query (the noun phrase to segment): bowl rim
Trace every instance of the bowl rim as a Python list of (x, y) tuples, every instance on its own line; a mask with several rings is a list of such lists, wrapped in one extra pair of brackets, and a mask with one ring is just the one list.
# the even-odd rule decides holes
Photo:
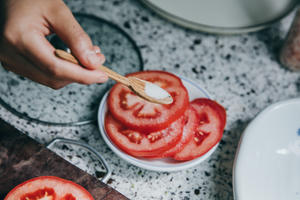
[(260, 122), (263, 117), (273, 111), (282, 107), (289, 106), (295, 103), (300, 103), (300, 99), (299, 97), (297, 98), (293, 98), (285, 100), (280, 101), (275, 103), (268, 106), (256, 115), (252, 120), (247, 126), (244, 130), (240, 138), (236, 152), (233, 164), (232, 173), (232, 179), (233, 191), (234, 199), (239, 199), (238, 193), (237, 178), (237, 167), (239, 162), (238, 160), (240, 152), (240, 150), (246, 134), (250, 131), (256, 126), (257, 122)]

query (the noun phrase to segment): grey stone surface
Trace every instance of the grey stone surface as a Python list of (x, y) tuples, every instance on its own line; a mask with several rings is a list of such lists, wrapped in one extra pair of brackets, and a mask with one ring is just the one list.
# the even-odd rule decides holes
[[(300, 96), (300, 74), (286, 69), (278, 63), (278, 53), (286, 35), (293, 17), (293, 13), (265, 30), (255, 33), (231, 36), (220, 36), (208, 34), (186, 29), (171, 23), (161, 18), (145, 7), (139, 1), (129, 0), (87, 0), (73, 0), (66, 2), (72, 11), (81, 12), (95, 15), (106, 19), (118, 25), (130, 35), (136, 42), (141, 52), (146, 69), (158, 69), (173, 72), (189, 78), (197, 82), (204, 88), (219, 102), (226, 108), (228, 120), (224, 135), (218, 148), (209, 159), (195, 167), (187, 170), (171, 173), (161, 173), (144, 170), (129, 164), (122, 160), (107, 147), (100, 136), (96, 125), (88, 125), (76, 127), (58, 127), (42, 125), (26, 121), (15, 116), (0, 106), (0, 117), (26, 133), (41, 143), (45, 143), (56, 137), (62, 137), (76, 139), (85, 141), (97, 149), (107, 160), (114, 170), (109, 185), (131, 199), (218, 199), (222, 200), (233, 199), (232, 186), (232, 169), (234, 157), (240, 136), (247, 125), (258, 113), (271, 104), (283, 100)], [(87, 161), (80, 161), (74, 158), (74, 153), (66, 152), (71, 160), (84, 170), (94, 173), (94, 165), (87, 165)]]

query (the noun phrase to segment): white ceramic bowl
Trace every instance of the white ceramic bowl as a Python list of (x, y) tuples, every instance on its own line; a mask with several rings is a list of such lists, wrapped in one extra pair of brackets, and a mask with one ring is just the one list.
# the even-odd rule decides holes
[(300, 200), (300, 98), (277, 103), (269, 107), (259, 114), (248, 126), (243, 133), (236, 156), (233, 172), (233, 177), (234, 195), (236, 200)]
[(250, 32), (262, 29), (278, 21), (292, 11), (297, 6), (298, 0), (228, 0), (224, 1), (220, 0), (141, 0), (143, 3), (163, 17), (173, 22), (185, 27), (207, 32), (211, 33), (228, 34), (233, 34)]
[[(217, 144), (209, 151), (204, 155), (196, 159), (189, 161), (182, 162), (176, 161), (172, 159), (167, 158), (161, 159), (147, 159), (137, 158), (129, 155), (121, 150), (116, 146), (113, 143), (108, 136), (105, 130), (104, 123), (105, 114), (107, 111), (107, 101), (108, 91), (102, 99), (99, 107), (98, 114), (98, 123), (101, 135), (106, 143), (111, 149), (114, 152), (121, 158), (130, 163), (136, 166), (146, 169), (156, 171), (176, 171), (186, 169), (194, 166), (200, 163), (210, 156), (216, 149), (218, 144)], [(188, 91), (190, 100), (202, 97), (209, 98), (208, 93), (196, 83), (186, 78), (180, 77), (183, 83)]]

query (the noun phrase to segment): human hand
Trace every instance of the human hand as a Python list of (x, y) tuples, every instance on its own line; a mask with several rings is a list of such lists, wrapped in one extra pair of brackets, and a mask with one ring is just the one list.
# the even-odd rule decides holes
[[(61, 88), (73, 82), (84, 84), (101, 83), (107, 81), (107, 75), (96, 67), (104, 63), (105, 59), (104, 55), (100, 53), (100, 48), (93, 45), (91, 40), (75, 19), (67, 6), (60, 0), (4, 0), (0, 2), (0, 60), (6, 69), (26, 77), (32, 80), (55, 89)], [(56, 33), (68, 46), (80, 62), (84, 67), (65, 61), (56, 57), (54, 53), (54, 48), (44, 36)]]

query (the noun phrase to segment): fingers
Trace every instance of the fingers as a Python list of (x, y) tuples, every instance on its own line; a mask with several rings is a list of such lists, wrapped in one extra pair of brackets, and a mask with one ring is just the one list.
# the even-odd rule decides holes
[(94, 46), (93, 48), (97, 55), (98, 53), (99, 56), (103, 56), (104, 57), (103, 60), (104, 60), (103, 63), (104, 63), (106, 59), (105, 58), (103, 54), (101, 54), (101, 50), (98, 46)]
[(93, 51), (94, 49), (95, 53), (101, 53), (101, 49), (97, 46), (93, 46)]
[[(96, 69), (93, 70), (84, 68), (80, 66), (58, 58), (54, 54), (54, 49), (51, 45), (45, 38), (43, 35), (36, 34), (34, 35), (32, 34), (27, 36), (29, 37), (24, 41), (24, 49), (27, 49), (24, 52), (31, 60), (34, 63), (49, 76), (55, 78), (59, 80), (63, 80), (73, 82), (77, 82), (83, 84), (101, 83), (106, 82), (108, 78), (106, 74), (100, 70)], [(95, 51), (94, 48), (93, 46), (93, 51)]]
[(77, 59), (78, 58), (81, 64), (90, 69), (97, 69), (97, 67), (103, 64), (105, 60), (104, 54), (96, 53), (94, 49), (92, 42), (90, 38), (84, 31), (78, 23), (67, 6), (63, 3), (57, 11), (56, 9), (55, 15), (49, 15), (49, 22), (53, 30), (68, 46), (71, 50)]
[[(0, 40), (0, 60), (5, 63), (5, 67), (14, 72), (29, 78), (35, 81), (54, 88), (58, 88), (63, 86), (72, 82), (76, 82), (84, 84), (101, 83), (107, 81), (107, 75), (96, 68), (106, 60), (99, 49), (94, 47), (90, 39), (77, 22), (70, 11), (62, 0), (35, 1), (32, 5), (30, 0), (25, 1), (11, 1), (15, 3), (7, 6), (10, 14), (7, 18), (5, 29)], [(58, 58), (54, 54), (54, 49), (44, 36), (52, 32), (56, 32), (66, 43), (71, 49), (73, 53), (86, 68), (71, 63)]]
[(18, 55), (16, 55), (13, 60), (8, 61), (11, 62), (8, 64), (6, 63), (2, 63), (3, 67), (8, 70), (15, 73), (28, 78), (43, 85), (47, 86), (53, 89), (59, 89), (65, 86), (70, 83), (69, 81), (65, 81), (55, 80), (51, 78), (46, 75), (31, 63), (29, 62), (24, 58)]

